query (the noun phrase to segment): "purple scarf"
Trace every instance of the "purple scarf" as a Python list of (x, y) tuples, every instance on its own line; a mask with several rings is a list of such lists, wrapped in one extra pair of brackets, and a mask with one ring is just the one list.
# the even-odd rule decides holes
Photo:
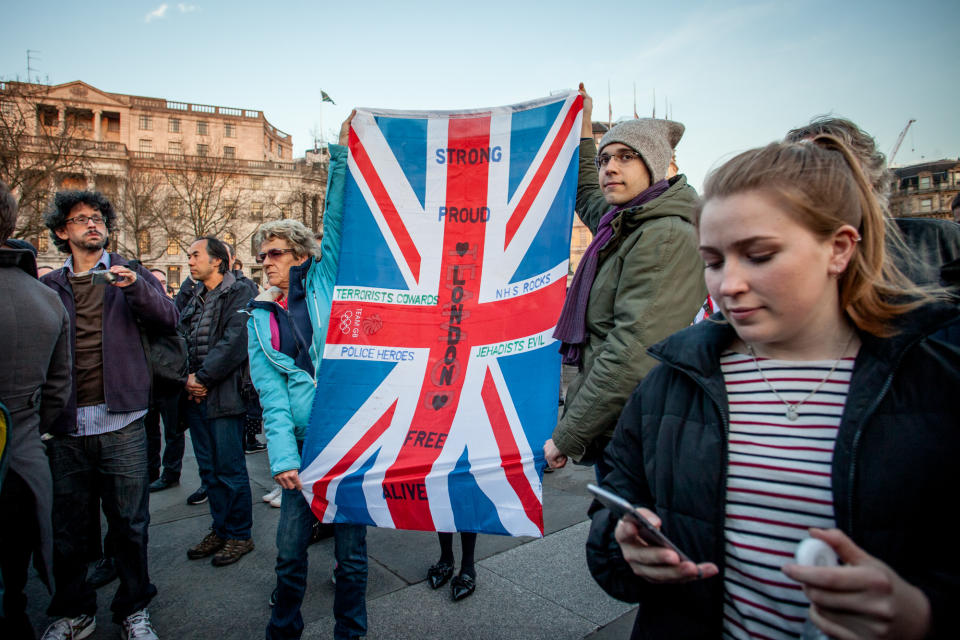
[(560, 351), (563, 357), (563, 364), (575, 365), (582, 369), (582, 354), (586, 336), (586, 313), (589, 296), (597, 273), (599, 252), (613, 235), (612, 222), (617, 215), (624, 210), (637, 207), (655, 199), (664, 193), (669, 187), (668, 180), (663, 180), (646, 189), (629, 202), (611, 209), (601, 218), (596, 234), (583, 256), (568, 291), (554, 334), (555, 338), (562, 341)]

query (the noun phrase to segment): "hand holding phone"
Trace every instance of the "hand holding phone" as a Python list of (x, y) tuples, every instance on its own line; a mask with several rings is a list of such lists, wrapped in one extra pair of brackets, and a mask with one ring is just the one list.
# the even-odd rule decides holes
[(653, 512), (636, 506), (616, 494), (591, 484), (588, 488), (600, 502), (620, 518), (615, 534), (624, 556), (634, 573), (650, 582), (663, 583), (686, 582), (718, 575), (719, 571), (714, 563), (696, 564), (660, 531), (660, 520)]

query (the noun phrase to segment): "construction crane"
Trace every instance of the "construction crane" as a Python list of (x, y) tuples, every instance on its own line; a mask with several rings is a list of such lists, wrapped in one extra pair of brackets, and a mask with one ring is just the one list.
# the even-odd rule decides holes
[(887, 162), (888, 165), (892, 165), (895, 157), (910, 127), (917, 120), (913, 119), (910, 119), (904, 128), (900, 133), (888, 157)]

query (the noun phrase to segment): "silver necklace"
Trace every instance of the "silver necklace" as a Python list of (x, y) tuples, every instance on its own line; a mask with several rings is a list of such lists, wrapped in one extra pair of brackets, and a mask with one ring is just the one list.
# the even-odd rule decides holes
[(815, 388), (799, 401), (792, 404), (786, 401), (767, 378), (757, 359), (755, 352), (751, 344), (747, 344), (746, 346), (761, 377), (773, 393), (786, 407), (785, 415), (788, 420), (793, 421), (798, 420), (800, 407), (816, 394), (830, 378), (839, 365), (853, 340), (856, 333), (851, 331), (851, 335), (841, 352), (840, 356), (835, 362), (824, 378), (819, 382)]

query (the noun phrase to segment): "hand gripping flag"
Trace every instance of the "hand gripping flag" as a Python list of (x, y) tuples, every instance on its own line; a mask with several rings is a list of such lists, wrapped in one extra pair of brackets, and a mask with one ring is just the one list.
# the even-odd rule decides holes
[(461, 531), (542, 536), (542, 447), (556, 423), (560, 373), (559, 345), (551, 338), (565, 295), (577, 174), (582, 98), (573, 92), (522, 104), (478, 111), (420, 112), (358, 110), (350, 130), (341, 255), (315, 402), (303, 453), (302, 482), (314, 512), (326, 522), (349, 522), (413, 530)]

